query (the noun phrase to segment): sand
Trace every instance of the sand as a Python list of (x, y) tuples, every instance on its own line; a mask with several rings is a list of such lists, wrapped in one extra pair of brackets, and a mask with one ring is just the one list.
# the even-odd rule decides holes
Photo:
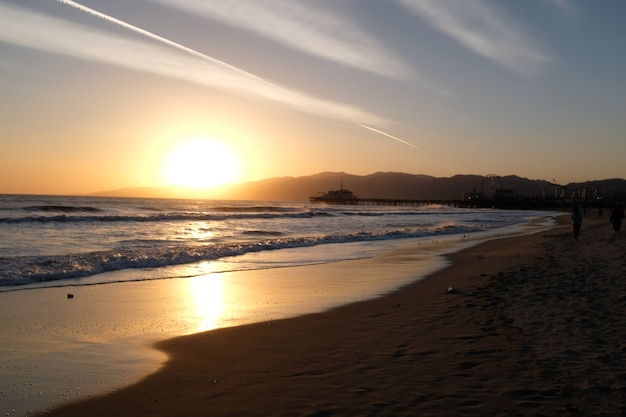
[(44, 414), (48, 416), (380, 416), (428, 416), (457, 415), (505, 416), (622, 415), (626, 412), (626, 350), (621, 343), (626, 335), (624, 304), (626, 297), (626, 262), (623, 257), (626, 240), (613, 241), (607, 219), (585, 219), (579, 241), (574, 242), (570, 225), (527, 236), (493, 240), (449, 256), (453, 265), (387, 296), (301, 317), (204, 332), (159, 342), (157, 347), (169, 354), (169, 361), (157, 372), (136, 383), (108, 395), (74, 403)]

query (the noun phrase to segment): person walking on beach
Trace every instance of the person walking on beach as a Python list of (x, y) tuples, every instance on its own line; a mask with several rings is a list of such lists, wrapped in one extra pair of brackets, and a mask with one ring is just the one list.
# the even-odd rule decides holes
[(619, 238), (622, 221), (624, 217), (624, 212), (621, 205), (617, 205), (615, 209), (612, 212), (608, 222), (612, 222), (613, 232), (613, 238)]
[(583, 215), (578, 206), (575, 206), (571, 214), (573, 227), (574, 240), (578, 240), (579, 235), (582, 222)]

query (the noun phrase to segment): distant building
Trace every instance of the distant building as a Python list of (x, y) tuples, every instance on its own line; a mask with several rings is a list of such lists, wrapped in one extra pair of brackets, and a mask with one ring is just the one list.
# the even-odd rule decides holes
[(493, 198), (494, 202), (500, 203), (501, 202), (513, 202), (517, 200), (518, 196), (515, 190), (511, 189), (496, 189)]

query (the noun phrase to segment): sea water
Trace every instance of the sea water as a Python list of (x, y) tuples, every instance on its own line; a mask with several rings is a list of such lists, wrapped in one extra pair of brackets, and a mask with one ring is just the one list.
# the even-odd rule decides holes
[[(445, 206), (395, 207), (331, 206), (304, 203), (41, 196), (4, 196), (0, 198), (0, 415), (30, 415), (64, 402), (103, 392), (131, 382), (154, 369), (164, 358), (146, 347), (146, 342), (209, 329), (288, 317), (377, 296), (421, 278), (416, 264), (407, 266), (411, 273), (395, 274), (383, 264), (380, 270), (362, 279), (358, 272), (351, 273), (342, 261), (372, 258), (413, 241), (424, 260), (495, 236), (528, 231), (527, 225), (553, 217), (554, 213), (509, 210), (461, 209)], [(278, 268), (325, 264), (337, 262), (337, 277), (316, 275), (321, 282), (307, 282), (311, 274), (277, 274)], [(228, 305), (229, 313), (220, 315), (212, 304)], [(253, 274), (226, 274), (235, 271), (258, 271)], [(438, 242), (455, 242), (445, 249)], [(104, 286), (121, 291), (98, 291)], [(68, 293), (76, 293), (75, 299), (65, 300)], [(245, 282), (248, 278), (267, 282)]]
[[(246, 201), (226, 201), (41, 196), (6, 196), (0, 196), (0, 292), (26, 288), (106, 282), (111, 277), (104, 272), (129, 271), (133, 273), (115, 275), (117, 280), (142, 280), (172, 278), (183, 276), (207, 273), (202, 269), (173, 267), (219, 261), (210, 272), (222, 272), (246, 269), (259, 269), (328, 262), (371, 256), (359, 243), (396, 241), (402, 239), (465, 235), (525, 223), (543, 213), (508, 210), (460, 209), (444, 206), (400, 207), (334, 206), (297, 203)], [(294, 256), (282, 256), (284, 249), (311, 248)], [(322, 250), (332, 243), (333, 251)], [(261, 255), (244, 258), (248, 253)]]

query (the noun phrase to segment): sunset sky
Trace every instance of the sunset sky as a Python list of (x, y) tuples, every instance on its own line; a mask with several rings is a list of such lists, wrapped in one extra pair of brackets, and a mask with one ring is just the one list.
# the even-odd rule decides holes
[(181, 0), (84, 0), (80, 2), (47, 0), (0, 0), (0, 193), (77, 194), (128, 187), (175, 185), (207, 187), (226, 181), (244, 182), (279, 176), (302, 176), (330, 170), (362, 175), (384, 170), (447, 177), (457, 174), (516, 175), (561, 183), (626, 177), (626, 1), (620, 0)]

